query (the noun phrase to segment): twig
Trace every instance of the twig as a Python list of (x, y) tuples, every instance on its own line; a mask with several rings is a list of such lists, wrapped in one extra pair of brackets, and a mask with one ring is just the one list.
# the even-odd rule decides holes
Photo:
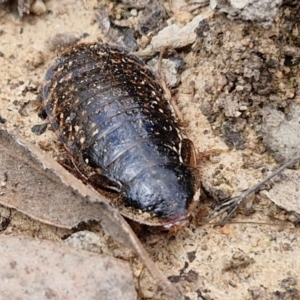
[(257, 184), (252, 187), (241, 194), (240, 196), (232, 198), (224, 202), (214, 209), (214, 210), (207, 218), (206, 216), (206, 220), (211, 218), (213, 214), (217, 213), (217, 215), (219, 215), (226, 211), (229, 211), (228, 215), (219, 222), (218, 221), (218, 225), (224, 225), (229, 219), (243, 201), (251, 194), (260, 190), (261, 186), (274, 177), (282, 173), (282, 171), (286, 169), (287, 167), (291, 166), (299, 161), (300, 161), (300, 155), (293, 158), (280, 167), (269, 175), (264, 179)]

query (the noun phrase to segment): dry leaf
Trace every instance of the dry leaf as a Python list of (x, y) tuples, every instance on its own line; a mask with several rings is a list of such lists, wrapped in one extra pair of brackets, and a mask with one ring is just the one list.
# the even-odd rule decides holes
[(0, 197), (0, 203), (8, 207), (14, 208), (23, 213), (42, 222), (53, 225), (58, 227), (71, 228), (84, 221), (95, 220), (100, 221), (105, 233), (134, 251), (148, 269), (150, 273), (160, 286), (171, 299), (181, 299), (181, 295), (177, 289), (171, 283), (150, 258), (148, 254), (128, 224), (120, 214), (108, 204), (105, 197), (85, 185), (62, 167), (50, 157), (41, 152), (39, 149), (22, 140), (11, 135), (5, 130), (0, 128), (0, 179), (1, 184)]
[[(0, 129), (0, 176), (2, 184), (1, 189), (0, 203), (6, 206), (14, 208), (29, 216), (42, 222), (64, 228), (71, 228), (79, 224), (80, 222), (94, 219), (101, 220), (102, 212), (99, 203), (89, 203), (89, 198), (94, 197), (89, 194), (89, 189), (48, 156), (44, 154), (36, 148), (17, 139), (10, 135), (5, 131)], [(105, 201), (105, 198), (98, 193), (92, 200), (99, 202)]]
[(81, 250), (79, 251), (59, 243), (44, 240), (40, 240), (24, 237), (0, 237), (0, 277), (2, 280), (0, 287), (0, 299), (28, 299), (32, 300), (37, 299), (70, 299), (74, 300), (79, 299), (129, 299), (127, 300), (137, 299), (137, 295), (134, 287), (132, 270), (127, 262), (112, 257), (96, 254)]

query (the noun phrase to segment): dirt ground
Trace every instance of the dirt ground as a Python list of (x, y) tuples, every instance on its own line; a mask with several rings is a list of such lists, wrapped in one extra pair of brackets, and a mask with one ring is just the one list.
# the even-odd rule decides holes
[[(200, 153), (212, 150), (227, 150), (203, 160), (199, 167), (202, 185), (209, 200), (201, 199), (190, 225), (179, 232), (172, 234), (151, 231), (140, 237), (143, 244), (156, 264), (183, 293), (186, 299), (300, 299), (300, 254), (298, 216), (276, 206), (262, 192), (251, 198), (247, 205), (224, 227), (202, 224), (200, 209), (214, 201), (238, 195), (266, 176), (285, 156), (272, 141), (277, 137), (265, 122), (269, 110), (276, 110), (288, 116), (294, 105), (299, 104), (298, 71), (299, 49), (297, 19), (292, 16), (299, 8), (285, 6), (281, 8), (271, 28), (265, 29), (249, 22), (228, 20), (224, 15), (213, 15), (198, 24), (194, 43), (170, 50), (168, 55), (177, 59), (182, 65), (178, 72), (179, 80), (173, 89), (177, 104), (187, 124), (186, 131)], [(141, 13), (145, 6), (142, 0), (131, 6), (116, 2), (90, 0), (80, 1), (50, 1), (45, 1), (47, 11), (41, 15), (30, 14), (20, 18), (16, 10), (8, 4), (0, 4), (0, 108), (1, 126), (35, 144), (55, 159), (59, 154), (55, 134), (50, 129), (41, 135), (34, 134), (31, 129), (35, 125), (45, 122), (38, 117), (37, 104), (46, 70), (64, 48), (77, 42), (88, 42), (103, 41), (115, 44), (125, 44), (133, 51), (139, 51), (147, 47), (159, 30), (172, 24), (186, 25), (198, 14), (209, 11), (209, 6), (199, 10), (177, 9), (174, 1), (164, 1), (167, 13), (161, 17), (166, 22), (157, 23), (151, 34), (144, 34), (139, 25), (143, 20)], [(33, 220), (18, 212), (12, 211), (10, 222), (0, 235), (23, 235), (62, 242), (74, 232), (66, 230), (56, 229)], [(163, 295), (156, 289), (148, 272), (144, 271), (136, 286), (142, 299), (164, 299)], [(104, 6), (113, 17), (116, 25), (112, 34), (105, 34)], [(102, 252), (120, 257), (127, 257), (114, 243)], [(141, 265), (136, 259), (133, 263), (135, 278), (140, 276)], [(91, 229), (107, 242), (112, 242), (96, 227)], [(293, 31), (289, 29), (294, 21), (297, 25)], [(124, 28), (134, 28), (136, 35)], [(154, 24), (143, 23), (150, 28)], [(121, 39), (125, 31), (126, 39)], [(7, 211), (3, 207), (2, 216)], [(292, 56), (291, 63), (286, 62)]]

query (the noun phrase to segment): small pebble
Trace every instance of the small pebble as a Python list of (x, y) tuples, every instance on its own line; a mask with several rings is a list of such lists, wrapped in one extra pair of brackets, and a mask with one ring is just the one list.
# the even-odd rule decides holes
[(48, 123), (44, 123), (46, 124), (40, 124), (34, 125), (31, 129), (31, 130), (35, 135), (39, 135), (43, 134), (46, 130)]
[(44, 3), (40, 0), (36, 0), (32, 5), (30, 8), (30, 11), (35, 14), (37, 15), (41, 15), (45, 13), (46, 13), (47, 9)]
[(132, 9), (130, 12), (131, 15), (135, 17), (139, 14), (138, 13), (136, 9)]

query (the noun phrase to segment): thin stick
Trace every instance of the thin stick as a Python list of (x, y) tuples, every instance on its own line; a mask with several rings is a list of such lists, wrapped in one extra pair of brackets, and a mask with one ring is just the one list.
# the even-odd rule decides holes
[(217, 215), (218, 215), (226, 211), (229, 211), (228, 215), (217, 224), (222, 225), (224, 225), (236, 210), (239, 206), (250, 194), (258, 191), (262, 187), (261, 186), (274, 177), (282, 173), (283, 170), (299, 161), (300, 159), (300, 155), (293, 158), (273, 172), (260, 182), (244, 192), (239, 196), (228, 200), (228, 201), (224, 202), (217, 207), (206, 219), (211, 218), (212, 214), (218, 211)]

